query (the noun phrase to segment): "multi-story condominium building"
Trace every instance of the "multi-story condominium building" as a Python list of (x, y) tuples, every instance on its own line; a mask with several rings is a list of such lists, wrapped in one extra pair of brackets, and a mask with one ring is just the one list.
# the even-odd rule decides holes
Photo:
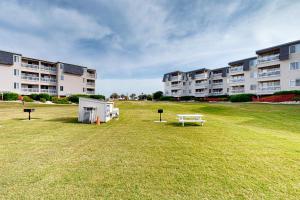
[[(249, 58), (236, 61), (230, 62), (227, 67), (213, 70), (205, 69), (196, 70), (191, 72), (175, 72), (165, 74), (163, 80), (165, 88), (165, 95), (177, 97), (184, 96), (192, 96), (199, 97), (240, 94), (245, 93), (250, 93), (258, 95), (269, 95), (274, 93), (274, 92), (286, 90), (300, 90), (300, 40), (256, 51), (256, 56)], [(178, 75), (185, 78), (180, 79), (181, 84), (177, 85), (176, 90), (171, 87), (174, 83), (173, 78)], [(196, 80), (194, 74), (196, 74), (205, 79)]]
[(25, 57), (20, 54), (2, 51), (0, 51), (0, 92), (14, 92), (23, 95), (27, 95), (37, 93), (47, 93), (54, 96), (67, 96), (73, 94), (95, 94), (96, 81), (96, 70), (90, 69), (86, 67), (59, 62), (54, 62)]

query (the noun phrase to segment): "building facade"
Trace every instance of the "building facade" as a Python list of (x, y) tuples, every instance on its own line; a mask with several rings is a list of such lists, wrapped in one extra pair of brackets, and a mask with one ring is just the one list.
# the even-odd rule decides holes
[(182, 72), (178, 71), (165, 74), (163, 79), (164, 85), (164, 94), (167, 96), (179, 97), (184, 96), (189, 96), (202, 97), (215, 96), (230, 95), (248, 93), (259, 95), (269, 95), (279, 91), (300, 90), (300, 40), (256, 51), (256, 55), (257, 56), (228, 63), (228, 67), (210, 70), (205, 68), (189, 72)]
[(2, 51), (0, 51), (0, 92), (13, 92), (21, 95), (25, 95), (42, 93), (46, 93), (53, 96), (68, 96), (72, 94), (95, 94), (96, 84), (96, 70), (90, 69), (86, 67), (59, 62), (54, 62), (25, 57), (20, 54)]

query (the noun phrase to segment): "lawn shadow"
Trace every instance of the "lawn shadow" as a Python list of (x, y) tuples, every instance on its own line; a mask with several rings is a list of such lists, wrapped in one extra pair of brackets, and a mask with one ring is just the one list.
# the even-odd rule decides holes
[[(29, 121), (28, 116), (27, 118), (25, 117), (23, 118), (13, 118), (13, 120), (20, 121)], [(31, 117), (31, 120), (38, 120), (42, 118)]]
[(56, 118), (47, 120), (47, 121), (54, 122), (69, 123), (75, 124), (79, 123), (78, 120), (78, 118), (76, 117), (62, 117), (60, 118)]
[[(178, 127), (183, 127), (182, 124), (183, 123), (175, 122), (169, 122), (165, 125), (169, 126)], [(194, 126), (198, 126), (196, 127), (200, 126), (200, 127), (202, 126), (198, 123), (186, 122), (185, 124), (184, 122), (184, 127)]]

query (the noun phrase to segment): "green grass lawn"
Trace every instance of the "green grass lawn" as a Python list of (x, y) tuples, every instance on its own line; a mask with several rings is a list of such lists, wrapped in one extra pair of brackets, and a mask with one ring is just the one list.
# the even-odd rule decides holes
[[(25, 120), (28, 114), (22, 112), (22, 105), (13, 103), (0, 103), (0, 199), (168, 199), (299, 199), (300, 195), (300, 106), (290, 105), (244, 104), (157, 103), (137, 102), (117, 102), (121, 115), (120, 119), (98, 126), (77, 123), (77, 106), (29, 105), (36, 108), (32, 121)], [(177, 113), (202, 113), (207, 122), (203, 127), (192, 124), (183, 128), (176, 121)], [(169, 122), (164, 124), (154, 123), (158, 118), (157, 108), (164, 108), (163, 118)]]

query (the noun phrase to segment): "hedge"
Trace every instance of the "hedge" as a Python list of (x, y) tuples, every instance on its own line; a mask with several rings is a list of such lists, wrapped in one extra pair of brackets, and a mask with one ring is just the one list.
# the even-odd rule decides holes
[(253, 94), (236, 94), (238, 95), (233, 95), (229, 97), (229, 100), (232, 102), (248, 102), (252, 101), (252, 97), (256, 95)]
[(73, 103), (79, 103), (79, 97), (83, 97), (95, 99), (100, 100), (105, 100), (105, 96), (101, 95), (92, 95), (78, 94), (74, 94), (76, 95), (72, 95), (68, 97), (68, 100)]
[(33, 102), (34, 100), (28, 96), (23, 96), (23, 101), (26, 102)]
[(170, 96), (162, 96), (160, 99), (160, 101), (173, 101), (176, 99), (174, 97)]
[(300, 90), (293, 90), (289, 91), (283, 91), (275, 92), (274, 95), (290, 94), (293, 94), (300, 95)]
[(9, 93), (3, 93), (3, 100), (8, 101), (13, 101), (18, 100), (19, 95), (17, 93), (13, 93), (7, 92)]
[(52, 102), (58, 104), (69, 104), (70, 103), (68, 99), (69, 98), (64, 98), (52, 97)]

